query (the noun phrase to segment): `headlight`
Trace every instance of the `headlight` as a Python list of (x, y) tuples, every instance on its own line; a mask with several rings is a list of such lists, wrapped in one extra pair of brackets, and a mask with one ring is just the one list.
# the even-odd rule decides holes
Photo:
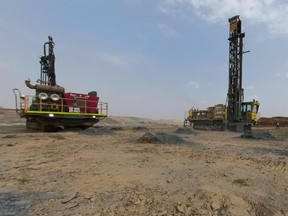
[(51, 100), (55, 101), (59, 101), (60, 100), (60, 96), (57, 94), (53, 94), (50, 96)]
[(46, 93), (42, 92), (41, 94), (40, 92), (38, 96), (40, 100), (45, 100), (49, 97), (48, 96)]

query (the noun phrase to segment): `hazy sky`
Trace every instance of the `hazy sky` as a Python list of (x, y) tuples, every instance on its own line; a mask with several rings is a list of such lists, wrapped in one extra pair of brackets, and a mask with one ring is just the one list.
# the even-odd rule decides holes
[(14, 108), (14, 96), (11, 89), (18, 87), (24, 95), (35, 93), (25, 86), (24, 80), (30, 78), (33, 85), (39, 77), (40, 70), (39, 57), (43, 52), (43, 43), (47, 41), (48, 34), (54, 38), (55, 46), (57, 83), (65, 88), (67, 92), (86, 93), (93, 90), (97, 90), (101, 100), (109, 103), (110, 115), (119, 115), (145, 117), (157, 119), (166, 118), (183, 119), (184, 112), (193, 106), (203, 109), (218, 103), (225, 103), (228, 86), (228, 18), (239, 14), (246, 36), (244, 41), (245, 50), (252, 51), (244, 55), (243, 70), (243, 81), (245, 100), (257, 99), (261, 102), (260, 116), (288, 116), (288, 0), (282, 0), (88, 0), (0, 0), (0, 107)]

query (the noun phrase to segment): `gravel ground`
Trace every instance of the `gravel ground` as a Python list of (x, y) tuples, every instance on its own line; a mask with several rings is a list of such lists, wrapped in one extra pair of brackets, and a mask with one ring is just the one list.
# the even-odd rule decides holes
[(96, 215), (100, 216), (113, 215), (173, 216), (200, 215), (242, 215), (262, 216), (261, 215), (288, 216), (288, 137), (286, 128), (260, 128), (254, 129), (253, 134), (259, 134), (265, 137), (260, 139), (242, 138), (241, 134), (230, 132), (204, 131), (195, 131), (190, 128), (178, 133), (181, 124), (175, 124), (175, 121), (154, 121), (129, 117), (118, 117), (108, 119), (98, 128), (90, 128), (83, 131), (65, 130), (54, 133), (47, 133), (26, 131), (24, 125), (15, 125), (17, 118), (13, 112), (1, 113), (0, 120), (7, 125), (0, 126), (0, 215)]

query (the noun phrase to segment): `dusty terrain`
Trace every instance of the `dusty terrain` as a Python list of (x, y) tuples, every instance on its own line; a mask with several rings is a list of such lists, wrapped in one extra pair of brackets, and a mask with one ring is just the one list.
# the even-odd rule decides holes
[(100, 123), (101, 128), (91, 128), (85, 131), (73, 130), (66, 130), (55, 133), (45, 133), (25, 130), (24, 119), (19, 119), (14, 111), (0, 109), (0, 215), (95, 215), (99, 216), (114, 215), (245, 215), (288, 216), (288, 128), (259, 127), (253, 131), (254, 138), (249, 135), (243, 137), (238, 133), (231, 132), (195, 131), (190, 128), (186, 129), (181, 128), (182, 122), (172, 121), (155, 121), (130, 117), (112, 117)]

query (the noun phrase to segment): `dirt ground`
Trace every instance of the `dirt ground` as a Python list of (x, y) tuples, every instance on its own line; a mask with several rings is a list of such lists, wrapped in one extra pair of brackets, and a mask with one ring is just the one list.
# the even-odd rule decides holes
[(288, 127), (277, 130), (273, 127), (257, 128), (251, 133), (242, 137), (241, 133), (208, 131), (195, 131), (190, 128), (181, 128), (182, 122), (164, 120), (160, 121), (130, 117), (112, 117), (101, 122), (99, 128), (91, 128), (84, 131), (74, 129), (60, 131), (56, 133), (45, 133), (34, 131), (26, 131), (24, 121), (18, 117), (14, 111), (1, 109), (0, 114), (0, 215), (93, 215), (97, 216), (130, 215), (164, 216), (181, 215), (221, 215), (288, 216)]

